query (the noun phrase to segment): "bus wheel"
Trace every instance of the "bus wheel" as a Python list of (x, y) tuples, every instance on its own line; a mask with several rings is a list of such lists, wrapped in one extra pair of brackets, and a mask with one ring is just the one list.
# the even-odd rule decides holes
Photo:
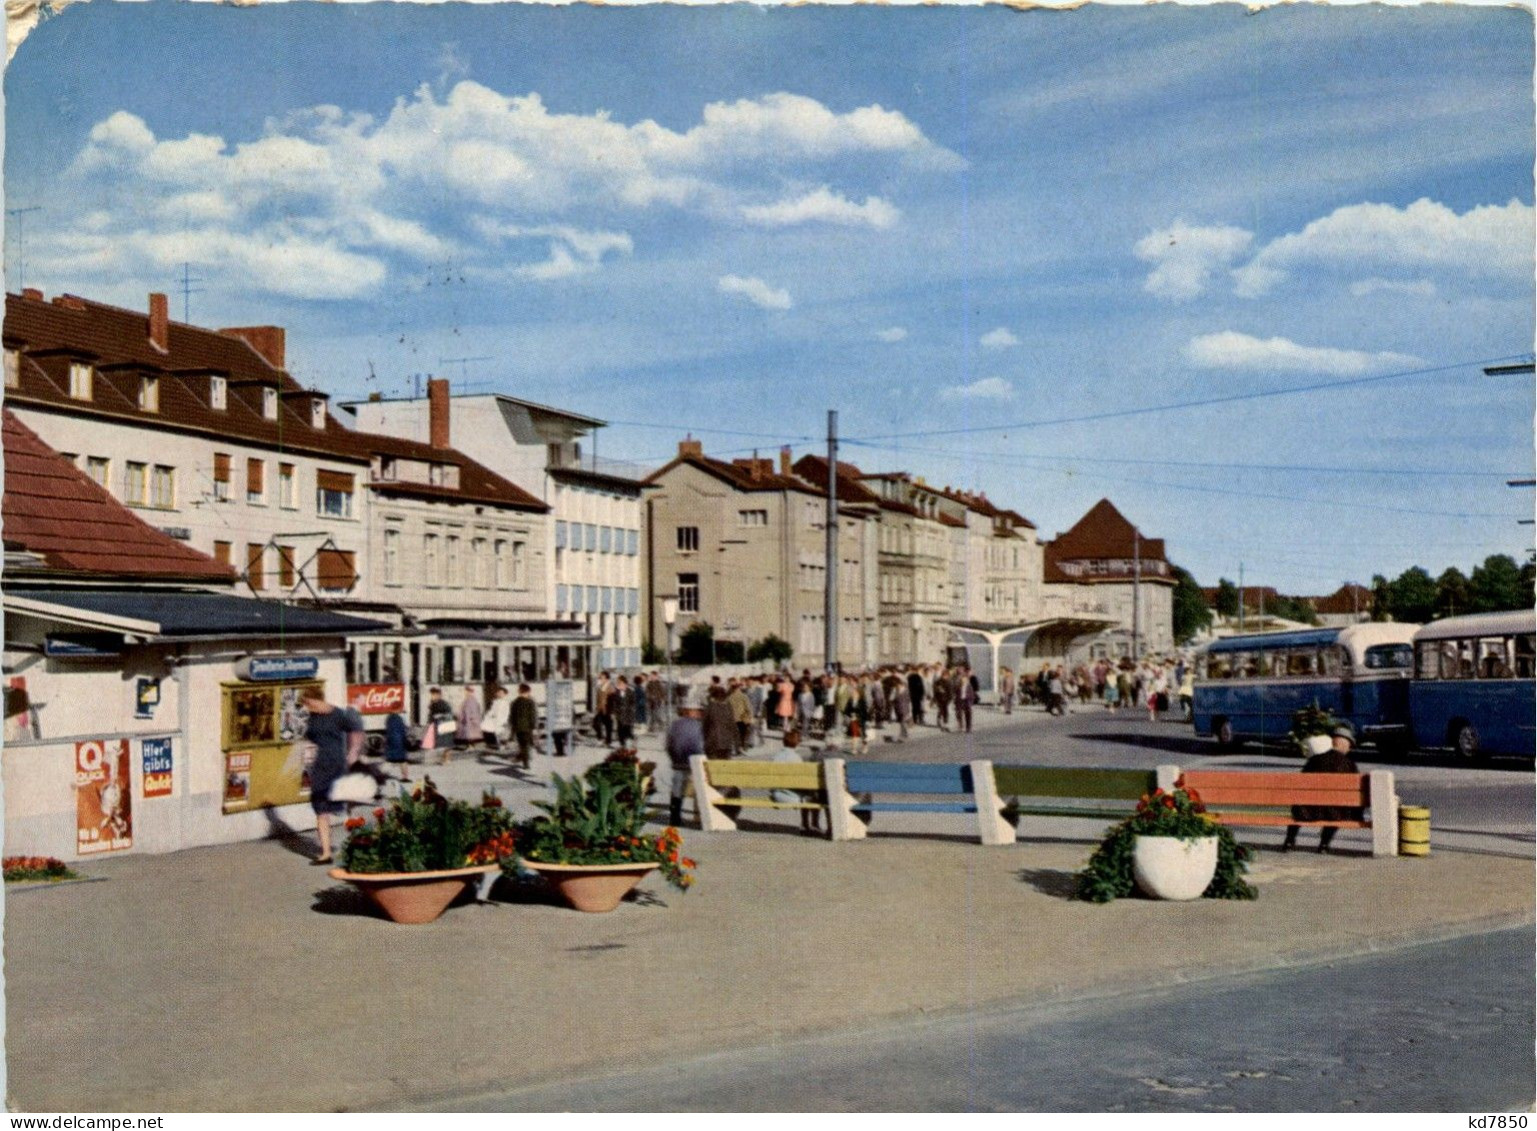
[(1226, 719), (1222, 719), (1217, 724), (1214, 730), (1214, 734), (1219, 747), (1226, 750), (1236, 749), (1242, 744), (1235, 737), (1231, 722)]
[(1461, 722), (1454, 725), (1452, 745), (1458, 757), (1467, 761), (1473, 761), (1480, 758), (1480, 739), (1476, 729), (1471, 723)]

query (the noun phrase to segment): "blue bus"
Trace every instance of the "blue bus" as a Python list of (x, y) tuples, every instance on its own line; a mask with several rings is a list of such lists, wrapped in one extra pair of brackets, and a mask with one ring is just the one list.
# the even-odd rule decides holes
[(1531, 610), (1468, 615), (1439, 620), (1419, 630), (1414, 637), (1414, 677), (1410, 684), (1410, 704), (1414, 738), (1421, 748), (1450, 748), (1460, 757), (1471, 761), (1495, 754), (1534, 756), (1537, 745), (1537, 699), (1534, 695), (1534, 646), (1537, 642), (1537, 611)]
[(1361, 741), (1395, 753), (1407, 748), (1410, 740), (1408, 690), (1413, 654), (1412, 639), (1419, 626), (1393, 623), (1369, 623), (1329, 628), (1314, 628), (1230, 637), (1212, 643), (1199, 658), (1193, 692), (1193, 719), (1196, 735), (1214, 737), (1223, 748), (1233, 748), (1248, 740), (1276, 742), (1288, 739), (1294, 712), (1316, 705), (1353, 724)]

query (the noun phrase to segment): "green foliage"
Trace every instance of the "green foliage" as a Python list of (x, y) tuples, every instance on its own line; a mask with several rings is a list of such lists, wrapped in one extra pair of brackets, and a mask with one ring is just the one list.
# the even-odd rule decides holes
[(3, 877), (5, 882), (35, 882), (46, 881), (50, 882), (81, 878), (63, 862), (53, 857), (16, 856), (3, 858)]
[[(539, 800), (533, 804), (544, 813), (517, 826), (518, 854), (534, 863), (583, 865), (657, 863), (663, 878), (682, 891), (693, 883), (693, 861), (681, 856), (682, 840), (676, 829), (668, 828), (654, 838), (641, 835), (646, 819), (645, 797), (650, 790), (649, 776), (654, 764), (638, 762), (632, 753), (621, 751), (587, 770), (581, 778), (551, 775), (556, 794), (553, 801)], [(512, 862), (504, 859), (503, 871), (514, 871)]]
[(1437, 618), (1465, 614), (1471, 610), (1472, 602), (1471, 591), (1467, 577), (1457, 567), (1450, 567), (1444, 571), (1437, 580), (1434, 604), (1434, 613)]
[(1521, 569), (1510, 555), (1499, 554), (1487, 557), (1482, 565), (1474, 567), (1469, 585), (1472, 612), (1489, 612), (1532, 607), (1532, 593), (1529, 585), (1524, 585)]
[(388, 808), (373, 809), (374, 825), (357, 816), (346, 821), (349, 835), (342, 852), (343, 867), (354, 873), (406, 873), (458, 868), (473, 862), (490, 863), (512, 853), (514, 821), (495, 794), (485, 793), (479, 806), (443, 797), (429, 777), (411, 795), (398, 797)]
[(1134, 815), (1106, 830), (1106, 835), (1077, 879), (1076, 898), (1100, 904), (1132, 894), (1135, 887), (1133, 864), (1137, 836), (1164, 836), (1188, 839), (1209, 836), (1218, 837), (1218, 863), (1213, 879), (1202, 898), (1251, 900), (1257, 897), (1257, 890), (1243, 879), (1252, 850), (1238, 843), (1227, 828), (1204, 814), (1206, 810), (1198, 795), (1178, 784), (1173, 792), (1159, 790), (1142, 798)]
[(1426, 623), (1434, 616), (1437, 593), (1436, 584), (1425, 569), (1416, 566), (1406, 570), (1388, 585), (1389, 612), (1394, 620), (1403, 623)]
[(767, 659), (776, 665), (782, 665), (793, 656), (793, 647), (786, 641), (772, 633), (759, 640), (752, 642), (746, 652), (746, 660), (751, 663)]
[(1311, 604), (1302, 598), (1278, 595), (1266, 609), (1267, 613), (1281, 618), (1315, 626), (1318, 622), (1318, 616)]
[(691, 665), (706, 665), (714, 662), (714, 628), (709, 622), (695, 621), (679, 637), (679, 658), (681, 663)]
[(717, 663), (728, 664), (738, 664), (743, 662), (745, 655), (745, 646), (742, 641), (732, 640), (718, 640), (715, 644), (715, 655)]
[(1240, 605), (1240, 597), (1238, 588), (1233, 582), (1226, 578), (1220, 578), (1215, 599), (1215, 608), (1217, 613), (1226, 618), (1235, 618), (1239, 615)]
[(1342, 722), (1327, 710), (1320, 708), (1316, 700), (1311, 706), (1293, 713), (1289, 737), (1294, 751), (1305, 757), (1309, 754), (1305, 741), (1308, 737), (1328, 735)]
[(665, 651), (648, 640), (643, 641), (641, 659), (642, 664), (647, 667), (664, 664), (668, 661)]
[(1212, 612), (1206, 605), (1204, 596), (1194, 577), (1187, 571), (1176, 565), (1171, 568), (1177, 585), (1173, 593), (1173, 632), (1176, 643), (1183, 644), (1212, 623)]

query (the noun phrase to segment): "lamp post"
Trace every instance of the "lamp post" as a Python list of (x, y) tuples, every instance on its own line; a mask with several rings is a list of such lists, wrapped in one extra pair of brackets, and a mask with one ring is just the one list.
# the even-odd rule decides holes
[(667, 631), (667, 710), (666, 719), (670, 726), (676, 706), (676, 696), (673, 669), (673, 638), (674, 628), (677, 618), (679, 601), (676, 596), (661, 597), (662, 615)]

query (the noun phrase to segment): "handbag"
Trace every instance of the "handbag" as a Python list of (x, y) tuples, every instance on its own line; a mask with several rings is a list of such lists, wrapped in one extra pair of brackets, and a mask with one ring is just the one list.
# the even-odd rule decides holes
[(438, 738), (451, 737), (455, 734), (457, 726), (455, 719), (450, 718), (444, 718), (437, 721), (436, 725)]
[(378, 785), (373, 778), (363, 772), (350, 772), (339, 777), (333, 782), (329, 791), (329, 800), (338, 802), (365, 803), (375, 800)]

